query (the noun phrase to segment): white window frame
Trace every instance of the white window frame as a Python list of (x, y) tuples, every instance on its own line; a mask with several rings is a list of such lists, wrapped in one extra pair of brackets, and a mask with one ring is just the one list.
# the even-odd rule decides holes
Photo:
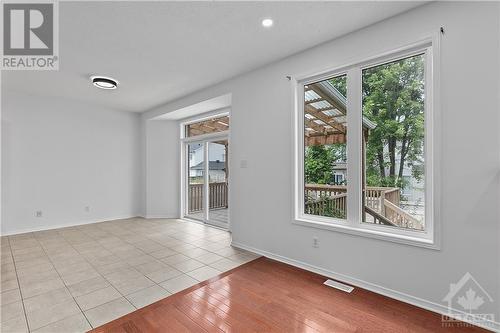
[[(436, 34), (409, 45), (343, 66), (316, 74), (299, 77), (292, 79), (295, 111), (294, 123), (295, 143), (293, 183), (294, 183), (294, 216), (293, 223), (300, 225), (335, 231), (433, 249), (440, 249), (440, 233), (438, 212), (434, 207), (439, 207), (440, 187), (436, 179), (440, 180), (439, 173), (439, 153), (440, 139), (438, 130), (440, 126), (439, 101), (439, 35)], [(424, 108), (425, 130), (424, 137), (425, 183), (425, 231), (420, 231), (362, 222), (362, 149), (362, 70), (368, 68), (419, 54), (425, 54), (425, 104)], [(347, 122), (348, 126), (347, 147), (347, 219), (342, 219), (305, 214), (304, 205), (304, 86), (312, 83), (347, 74)]]

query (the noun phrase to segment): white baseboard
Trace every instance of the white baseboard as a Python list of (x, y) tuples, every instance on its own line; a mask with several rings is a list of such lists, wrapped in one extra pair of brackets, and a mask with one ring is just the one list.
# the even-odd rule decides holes
[(29, 228), (19, 229), (5, 233), (2, 233), (0, 236), (10, 236), (20, 234), (33, 232), (50, 230), (68, 227), (71, 227), (85, 225), (95, 223), (105, 222), (109, 221), (125, 219), (140, 217), (136, 215), (128, 215), (126, 216), (118, 216), (105, 218), (95, 219), (84, 221), (73, 222), (69, 223), (45, 226), (37, 228)]
[[(461, 319), (467, 314), (462, 311), (453, 309), (453, 313), (450, 315), (448, 307), (394, 290), (365, 281), (339, 273), (328, 270), (293, 259), (255, 248), (238, 242), (233, 241), (231, 245), (238, 248), (258, 254), (277, 261), (281, 262), (337, 280), (341, 282), (345, 283), (374, 292), (390, 298), (398, 300), (436, 313)], [(496, 332), (500, 332), (500, 323), (491, 321), (486, 324), (481, 326), (486, 329)], [(469, 322), (476, 325), (475, 322)]]

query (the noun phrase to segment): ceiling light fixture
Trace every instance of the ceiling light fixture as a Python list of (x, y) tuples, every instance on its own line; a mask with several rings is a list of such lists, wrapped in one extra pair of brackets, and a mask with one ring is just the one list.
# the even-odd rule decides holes
[(262, 20), (262, 26), (266, 28), (272, 27), (273, 25), (273, 20), (270, 18), (266, 18)]
[(91, 79), (94, 86), (101, 89), (108, 89), (108, 90), (117, 88), (118, 82), (112, 78), (100, 76), (92, 76)]

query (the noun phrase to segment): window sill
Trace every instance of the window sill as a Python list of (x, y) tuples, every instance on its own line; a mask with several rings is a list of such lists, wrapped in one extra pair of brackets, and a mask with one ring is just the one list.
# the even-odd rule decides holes
[(382, 240), (402, 244), (436, 250), (440, 250), (439, 244), (434, 240), (427, 239), (410, 235), (403, 235), (387, 232), (384, 230), (375, 230), (367, 228), (357, 228), (347, 225), (326, 222), (318, 221), (301, 217), (302, 218), (295, 218), (292, 223), (298, 225), (320, 229), (334, 231), (364, 237)]

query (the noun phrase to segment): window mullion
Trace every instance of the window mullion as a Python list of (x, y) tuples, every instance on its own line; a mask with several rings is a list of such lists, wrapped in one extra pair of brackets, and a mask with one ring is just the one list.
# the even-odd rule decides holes
[(361, 165), (362, 161), (361, 145), (362, 125), (362, 98), (361, 69), (358, 67), (354, 67), (347, 72), (347, 126), (348, 130), (347, 141), (347, 163), (348, 167), (347, 180), (347, 219), (349, 224), (353, 226), (359, 226), (361, 221), (362, 177), (361, 175), (362, 171)]
[(209, 180), (210, 182), (209, 175), (209, 143), (208, 141), (203, 143), (204, 147), (204, 222), (208, 221), (209, 217), (209, 205), (210, 195), (209, 191), (210, 187)]

